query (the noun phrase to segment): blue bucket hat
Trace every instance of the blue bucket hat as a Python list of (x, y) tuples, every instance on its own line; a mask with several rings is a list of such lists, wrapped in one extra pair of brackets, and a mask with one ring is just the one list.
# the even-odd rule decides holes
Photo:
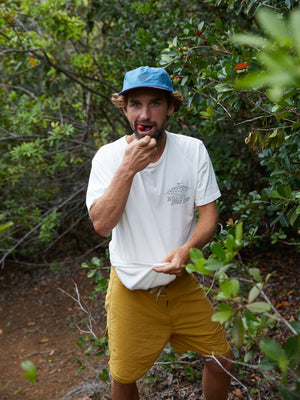
[(135, 69), (127, 72), (124, 79), (122, 91), (118, 94), (120, 95), (124, 94), (128, 91), (133, 89), (142, 87), (151, 88), (155, 88), (163, 90), (170, 92), (174, 91), (171, 80), (167, 72), (163, 68), (159, 68), (144, 66)]

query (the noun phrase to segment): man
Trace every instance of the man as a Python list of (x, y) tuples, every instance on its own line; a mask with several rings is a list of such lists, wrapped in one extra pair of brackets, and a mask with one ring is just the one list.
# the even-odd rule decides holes
[[(231, 371), (233, 357), (221, 326), (210, 320), (214, 310), (194, 275), (188, 275), (183, 266), (189, 261), (189, 251), (193, 248), (202, 248), (213, 236), (217, 222), (216, 200), (220, 195), (211, 162), (203, 143), (197, 139), (165, 131), (166, 120), (181, 106), (181, 97), (174, 91), (168, 74), (163, 68), (141, 67), (126, 73), (121, 93), (113, 95), (112, 102), (127, 118), (133, 133), (100, 148), (93, 160), (87, 195), (87, 206), (95, 229), (101, 236), (108, 236), (112, 230), (112, 238), (109, 247), (112, 267), (109, 287), (106, 299), (107, 323), (110, 353), (110, 371), (112, 378), (112, 400), (139, 399), (136, 381), (149, 370), (167, 343), (170, 342), (178, 354), (192, 350), (202, 355), (205, 362), (202, 383), (206, 400), (226, 400), (230, 381), (226, 370)], [(219, 363), (211, 359), (210, 355), (217, 356)], [(198, 222), (195, 217), (195, 205), (198, 210)]]

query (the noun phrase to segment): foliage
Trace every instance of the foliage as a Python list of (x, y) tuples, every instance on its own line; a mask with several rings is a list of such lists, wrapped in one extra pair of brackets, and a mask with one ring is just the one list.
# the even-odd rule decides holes
[[(211, 286), (205, 288), (217, 303), (217, 312), (213, 315), (212, 319), (224, 324), (231, 337), (231, 341), (234, 347), (241, 352), (235, 351), (239, 362), (246, 363), (251, 368), (255, 368), (255, 361), (261, 372), (268, 371), (264, 378), (270, 381), (274, 380), (274, 384), (278, 386), (278, 390), (287, 399), (297, 399), (300, 382), (299, 368), (300, 364), (300, 309), (298, 313), (298, 321), (288, 322), (282, 317), (265, 294), (265, 288), (272, 274), (262, 278), (259, 267), (247, 266), (237, 259), (238, 252), (243, 246), (244, 241), (242, 237), (242, 221), (221, 233), (211, 244), (209, 257), (205, 257), (201, 251), (196, 249), (191, 250), (190, 255), (191, 263), (185, 267), (189, 273), (194, 272), (211, 278)], [(286, 341), (275, 339), (282, 325), (288, 328), (290, 332)]]
[[(75, 240), (92, 246), (93, 241), (88, 239), (90, 228), (84, 202), (91, 158), (99, 146), (128, 132), (127, 122), (110, 104), (111, 93), (119, 90), (125, 71), (141, 65), (160, 65), (167, 68), (173, 80), (174, 87), (182, 91), (185, 97), (184, 107), (169, 122), (168, 128), (183, 134), (200, 137), (209, 148), (223, 195), (221, 210), (225, 218), (235, 210), (236, 218), (245, 219), (245, 229), (256, 229), (255, 241), (259, 244), (262, 238), (275, 242), (279, 240), (295, 243), (299, 225), (299, 139), (299, 95), (298, 82), (299, 48), (297, 39), (299, 11), (289, 12), (294, 6), (293, 2), (237, 1), (174, 1), (172, 9), (166, 0), (150, 0), (142, 3), (136, 2), (65, 0), (40, 2), (11, 0), (0, 4), (0, 59), (2, 74), (0, 86), (1, 148), (0, 180), (1, 192), (1, 213), (4, 219), (13, 222), (2, 239), (3, 263), (8, 255), (25, 256), (37, 261), (41, 253), (52, 258), (53, 248), (63, 244), (64, 248)], [(246, 89), (236, 85), (248, 78), (248, 85), (255, 83), (256, 76), (264, 77), (260, 84), (266, 84), (271, 70), (275, 73), (271, 88), (264, 92), (262, 88)], [(272, 196), (279, 186), (293, 195), (280, 198)], [(276, 79), (284, 70), (290, 81)], [(274, 92), (282, 94), (281, 100), (273, 104)], [(263, 47), (251, 49), (254, 39)], [(255, 193), (256, 200), (249, 205), (250, 193)], [(251, 151), (243, 144), (246, 139)], [(295, 156), (290, 156), (291, 148)]]
[(104, 262), (105, 258), (103, 257), (104, 258), (93, 257), (89, 263), (85, 262), (81, 264), (81, 267), (87, 270), (87, 276), (88, 278), (92, 278), (95, 284), (92, 296), (89, 298), (92, 300), (94, 299), (96, 294), (99, 293), (106, 293), (108, 287), (109, 279), (104, 276), (102, 272), (102, 271), (104, 267)]
[[(209, 150), (223, 196), (219, 204), (221, 223), (227, 226), (211, 245), (209, 257), (197, 249), (191, 252), (191, 263), (185, 268), (216, 280), (218, 287), (210, 291), (220, 303), (215, 317), (229, 328), (235, 347), (244, 349), (243, 362), (253, 360), (254, 354), (265, 354), (265, 361), (258, 365), (279, 374), (282, 381), (279, 388), (286, 399), (295, 398), (285, 383), (299, 363), (299, 322), (288, 325), (293, 335), (283, 344), (276, 341), (271, 334), (282, 320), (264, 296), (264, 290), (269, 278), (262, 279), (258, 268), (237, 262), (240, 248), (254, 243), (258, 246), (268, 242), (275, 245), (280, 241), (298, 246), (300, 204), (299, 185), (300, 144), (299, 83), (300, 54), (299, 45), (299, 7), (296, 1), (211, 0), (201, 1), (176, 0), (171, 3), (165, 0), (127, 1), (62, 0), (37, 2), (33, 0), (8, 0), (0, 3), (0, 63), (1, 69), (0, 94), (0, 140), (1, 160), (0, 164), (1, 266), (8, 256), (36, 261), (42, 259), (49, 263), (58, 259), (59, 250), (98, 246), (98, 241), (91, 238), (92, 232), (84, 202), (91, 158), (100, 146), (129, 132), (127, 122), (110, 104), (111, 93), (119, 90), (125, 71), (142, 65), (163, 66), (170, 73), (174, 87), (184, 94), (184, 106), (168, 123), (168, 130), (201, 138)], [(106, 290), (108, 281), (103, 272), (103, 261), (96, 257), (82, 265), (96, 284), (92, 298)], [(106, 352), (105, 343), (92, 333), (90, 338), (82, 337), (80, 343), (95, 351)], [(294, 383), (299, 391), (299, 377), (295, 375)], [(102, 371), (102, 379), (106, 379), (108, 371)]]
[[(1, 190), (1, 214), (13, 223), (1, 245), (4, 255), (1, 259), (2, 265), (8, 255), (27, 256), (34, 260), (39, 258), (41, 253), (52, 257), (54, 246), (64, 241), (64, 246), (74, 239), (86, 242), (88, 235), (82, 234), (82, 230), (89, 230), (84, 199), (92, 155), (100, 145), (116, 138), (128, 130), (127, 124), (122, 116), (118, 114), (110, 102), (111, 93), (119, 89), (126, 70), (144, 64), (155, 65), (159, 53), (167, 44), (167, 38), (178, 31), (173, 22), (180, 17), (179, 4), (184, 6), (183, 2), (175, 2), (172, 11), (166, 1), (148, 1), (142, 4), (138, 2), (75, 1), (67, 0), (37, 2), (30, 0), (11, 0), (0, 4), (0, 60), (2, 73), (0, 86), (1, 148), (0, 180)], [(194, 13), (198, 6), (197, 1), (190, 9), (189, 14)], [(191, 2), (184, 2), (189, 8)]]
[[(271, 88), (266, 95), (276, 104), (281, 103), (284, 105), (288, 99), (296, 94), (300, 86), (300, 49), (299, 45), (300, 27), (300, 11), (296, 10), (292, 11), (286, 20), (274, 12), (268, 9), (262, 9), (258, 12), (256, 17), (265, 34), (269, 39), (255, 35), (238, 34), (233, 37), (234, 42), (251, 46), (258, 50), (256, 56), (257, 63), (262, 67), (262, 70), (252, 72), (238, 80), (237, 85), (241, 88), (259, 88), (262, 86)], [(289, 91), (285, 93), (286, 89), (294, 89)], [(288, 113), (285, 117), (289, 117)]]
[[(205, 20), (199, 22), (191, 20), (184, 23), (181, 33), (173, 39), (161, 56), (161, 65), (171, 70), (174, 83), (185, 93), (187, 106), (181, 113), (181, 118), (190, 121), (201, 128), (205, 135), (214, 134), (205, 139), (211, 152), (222, 191), (226, 194), (233, 189), (239, 195), (233, 207), (237, 217), (245, 220), (248, 229), (257, 229), (260, 237), (272, 237), (272, 243), (288, 236), (291, 242), (295, 242), (299, 229), (299, 79), (299, 65), (297, 35), (299, 11), (295, 10), (291, 13), (287, 22), (277, 13), (261, 8), (257, 15), (258, 22), (261, 26), (261, 32), (269, 36), (268, 40), (256, 34), (246, 33), (238, 33), (241, 27), (230, 24), (224, 17), (215, 19), (214, 23), (207, 24)], [(238, 46), (231, 41), (263, 47), (260, 51)], [(242, 151), (242, 139), (248, 144), (252, 153), (245, 155)], [(272, 86), (263, 93), (261, 85)], [(220, 149), (213, 144), (217, 142), (225, 144)], [(225, 196), (224, 210), (228, 209), (227, 199)], [(192, 131), (196, 128), (185, 128), (184, 133)], [(294, 158), (286, 150), (293, 149)], [(283, 79), (286, 73), (291, 80)], [(227, 197), (232, 205), (232, 195)], [(259, 72), (260, 62), (264, 70)], [(199, 109), (203, 121), (199, 121)], [(278, 187), (280, 192), (286, 194), (278, 196)], [(257, 33), (257, 26), (251, 28)], [(249, 87), (256, 90), (244, 90)], [(281, 162), (272, 162), (273, 158)], [(236, 136), (232, 138), (232, 130)], [(231, 145), (230, 149), (225, 145)]]

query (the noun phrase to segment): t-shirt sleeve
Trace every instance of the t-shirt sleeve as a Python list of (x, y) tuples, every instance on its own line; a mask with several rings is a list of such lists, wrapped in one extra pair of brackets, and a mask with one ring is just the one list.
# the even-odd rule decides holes
[(198, 166), (198, 172), (197, 185), (195, 197), (195, 202), (196, 206), (204, 205), (214, 201), (221, 196), (221, 194), (217, 183), (216, 178), (211, 160), (207, 151), (203, 143), (201, 143), (199, 155)]
[(92, 205), (97, 199), (103, 195), (105, 191), (109, 186), (112, 179), (112, 175), (110, 159), (104, 150), (100, 148), (94, 157), (92, 163), (87, 190), (86, 197), (86, 204), (88, 211)]

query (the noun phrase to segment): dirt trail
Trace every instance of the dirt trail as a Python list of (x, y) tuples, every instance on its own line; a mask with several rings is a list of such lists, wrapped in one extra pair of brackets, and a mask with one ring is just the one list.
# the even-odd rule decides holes
[[(0, 396), (1, 400), (12, 399), (17, 400), (22, 399), (35, 400), (39, 399), (48, 400), (61, 400), (68, 392), (75, 391), (67, 399), (82, 399), (89, 394), (88, 386), (93, 385), (93, 377), (104, 368), (103, 360), (95, 362), (94, 360), (89, 361), (88, 371), (76, 373), (78, 366), (77, 359), (85, 363), (84, 349), (78, 347), (76, 343), (79, 333), (76, 328), (70, 329), (75, 318), (81, 327), (85, 327), (84, 321), (85, 315), (74, 301), (60, 290), (61, 289), (75, 296), (74, 283), (78, 285), (79, 292), (84, 300), (92, 293), (92, 281), (86, 277), (86, 272), (78, 266), (66, 267), (64, 272), (55, 272), (48, 269), (27, 267), (9, 264), (0, 273)], [(25, 360), (30, 360), (35, 364), (38, 376), (35, 385), (31, 385), (29, 381), (24, 378), (21, 363)], [(103, 329), (105, 322), (103, 303), (104, 298), (100, 296), (98, 304), (93, 304), (93, 315), (97, 316), (99, 327)]]

